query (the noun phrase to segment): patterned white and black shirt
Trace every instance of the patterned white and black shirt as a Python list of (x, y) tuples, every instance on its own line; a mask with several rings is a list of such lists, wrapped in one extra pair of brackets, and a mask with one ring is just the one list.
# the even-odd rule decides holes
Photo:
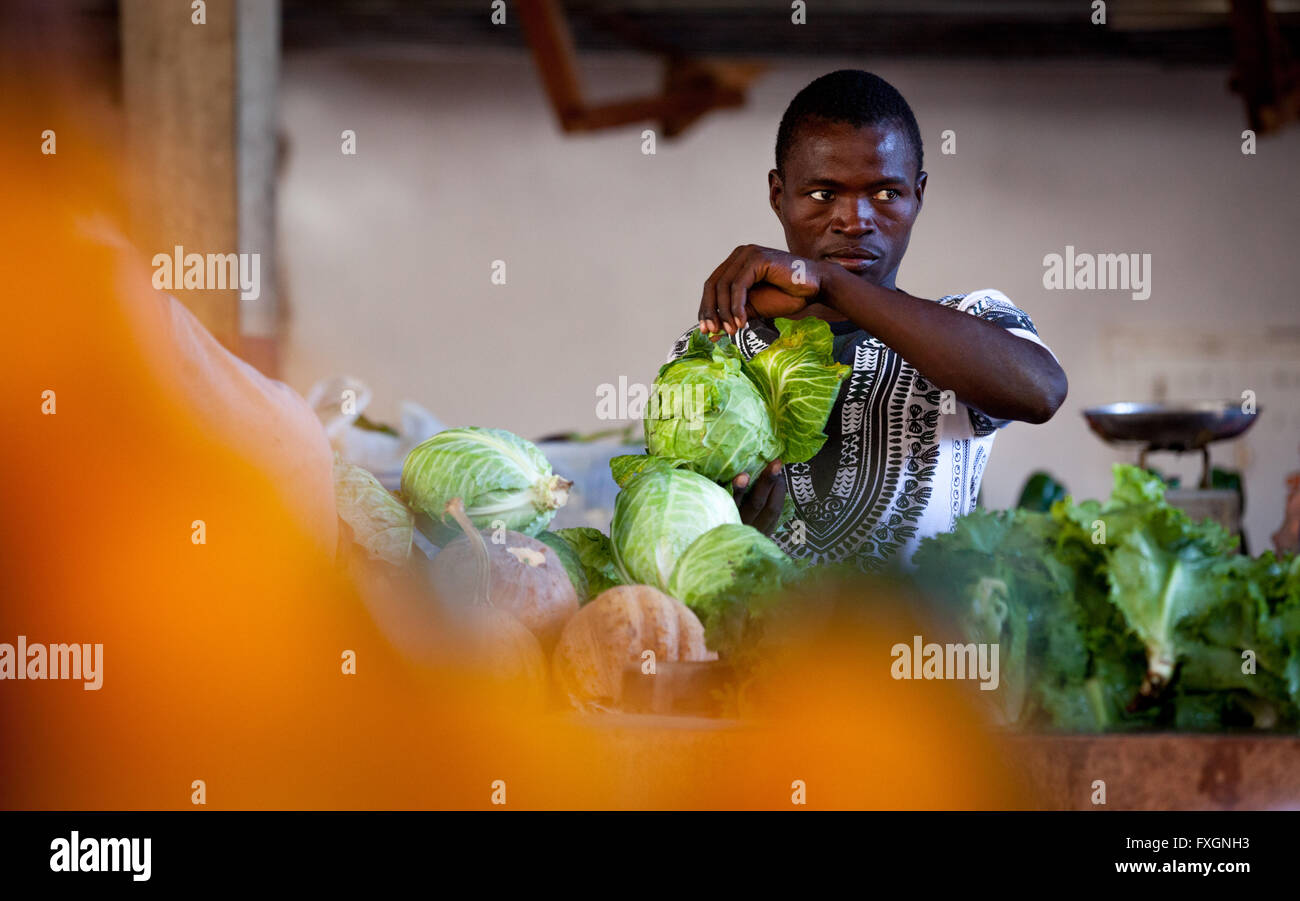
[[(921, 538), (952, 529), (957, 518), (974, 509), (982, 476), (998, 430), (1008, 424), (953, 399), (954, 412), (941, 414), (942, 392), (890, 347), (849, 322), (831, 323), (837, 360), (853, 368), (841, 388), (825, 430), (829, 440), (811, 461), (785, 465), (784, 476), (795, 513), (772, 537), (788, 554), (814, 562), (849, 562), (866, 572), (875, 572), (896, 561), (906, 567)], [(989, 289), (943, 297), (937, 302), (997, 324), (1013, 334), (1045, 347), (1028, 315), (999, 291)], [(769, 320), (753, 319), (735, 338), (744, 357), (751, 358), (775, 340), (778, 332)], [(676, 341), (668, 357), (670, 361), (685, 352), (692, 328)], [(796, 542), (795, 520), (802, 521), (803, 542)]]

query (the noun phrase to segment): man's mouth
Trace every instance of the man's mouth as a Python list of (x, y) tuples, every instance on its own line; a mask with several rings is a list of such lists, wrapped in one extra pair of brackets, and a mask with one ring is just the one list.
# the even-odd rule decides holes
[(858, 272), (868, 271), (880, 258), (869, 251), (858, 249), (842, 249), (825, 254), (824, 258), (837, 264), (848, 270)]

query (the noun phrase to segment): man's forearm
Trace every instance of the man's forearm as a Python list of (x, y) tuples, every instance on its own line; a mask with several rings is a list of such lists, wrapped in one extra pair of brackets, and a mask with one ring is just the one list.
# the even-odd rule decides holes
[(1046, 349), (970, 314), (898, 291), (871, 284), (833, 263), (826, 263), (820, 275), (821, 290), (817, 298), (893, 349), (940, 389), (951, 389), (959, 400), (994, 418), (1036, 422), (1047, 422), (1063, 401), (1067, 388), (1065, 374)]

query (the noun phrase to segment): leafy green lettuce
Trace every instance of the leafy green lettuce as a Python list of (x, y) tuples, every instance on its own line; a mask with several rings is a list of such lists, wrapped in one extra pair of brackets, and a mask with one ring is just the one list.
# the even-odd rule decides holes
[(1184, 511), (1166, 504), (1161, 479), (1132, 466), (1116, 467), (1114, 490), (1108, 503), (1058, 504), (1052, 510), (1066, 532), (1065, 540), (1091, 544), (1108, 581), (1110, 601), (1120, 610), (1129, 628), (1144, 642), (1148, 659), (1146, 693), (1153, 693), (1170, 680), (1181, 650), (1178, 625), (1216, 603), (1220, 565), (1235, 548), (1236, 540), (1212, 520), (1196, 524)]
[(1186, 729), (1295, 727), (1300, 696), (1300, 562), (1268, 554), (1252, 559), (1234, 554), (1236, 540), (1213, 522), (1197, 522), (1167, 503), (1160, 479), (1135, 467), (1117, 466), (1113, 493), (1106, 502), (1059, 500), (1048, 515), (1020, 510), (1003, 513), (975, 512), (959, 520), (953, 532), (925, 540), (914, 557), (917, 580), (968, 640), (1000, 642), (1003, 686), (997, 692), (1003, 722), (1073, 731), (1106, 731), (1158, 726)]

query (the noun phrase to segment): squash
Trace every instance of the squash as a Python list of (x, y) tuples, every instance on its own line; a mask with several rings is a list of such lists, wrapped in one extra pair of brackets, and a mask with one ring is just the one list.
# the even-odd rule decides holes
[(456, 612), (454, 618), (456, 637), (460, 641), (453, 657), (474, 672), (486, 676), (492, 683), (520, 683), (534, 687), (530, 692), (538, 702), (542, 698), (547, 677), (546, 658), (535, 635), (516, 618), (502, 609), (487, 604), (473, 604)]
[[(445, 508), (467, 535), (439, 553), (430, 564), (429, 573), (445, 612), (451, 646), (450, 659), (472, 675), (511, 689), (512, 701), (536, 704), (544, 703), (547, 678), (546, 657), (535, 633), (507, 610), (494, 605), (490, 591), (495, 579), (494, 556), (467, 516), (461, 499), (453, 498)], [(556, 561), (554, 566), (567, 586), (568, 578)], [(524, 547), (519, 555), (528, 559), (535, 551)], [(445, 555), (457, 545), (464, 547), (445, 559)]]
[(641, 664), (645, 650), (654, 651), (656, 662), (698, 661), (717, 660), (717, 655), (706, 648), (703, 627), (693, 612), (682, 603), (653, 587), (641, 585), (624, 585), (608, 589), (577, 612), (565, 626), (552, 657), (552, 675), (556, 691), (578, 709), (605, 709), (621, 703), (624, 671), (629, 664)]
[(503, 544), (486, 540), (465, 516), (461, 499), (455, 498), (446, 506), (467, 535), (443, 547), (430, 564), (430, 577), (435, 591), (445, 604), (488, 604), (513, 616), (533, 633), (545, 649), (553, 647), (566, 621), (578, 610), (579, 601), (569, 576), (555, 551), (542, 542), (514, 531), (505, 531)]

